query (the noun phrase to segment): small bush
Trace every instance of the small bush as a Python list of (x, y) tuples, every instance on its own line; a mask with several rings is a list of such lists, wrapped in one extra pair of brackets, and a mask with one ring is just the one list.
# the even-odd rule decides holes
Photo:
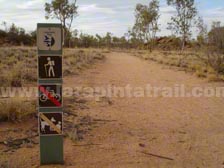
[(2, 99), (0, 102), (0, 121), (14, 121), (21, 120), (27, 117), (35, 114), (36, 112), (36, 101), (28, 101), (23, 99), (17, 98), (11, 98), (3, 101)]
[[(0, 79), (0, 86), (21, 87), (32, 82), (37, 82), (37, 52), (35, 48), (17, 47), (11, 47), (9, 48), (0, 48), (0, 58), (1, 56), (0, 65), (0, 72), (1, 70)], [(87, 68), (97, 60), (102, 60), (105, 58), (103, 54), (96, 50), (76, 49), (65, 49), (63, 56), (63, 64), (64, 76), (76, 74), (80, 70)]]
[(197, 77), (202, 78), (206, 78), (207, 76), (207, 75), (204, 71), (200, 70), (197, 70), (196, 73)]

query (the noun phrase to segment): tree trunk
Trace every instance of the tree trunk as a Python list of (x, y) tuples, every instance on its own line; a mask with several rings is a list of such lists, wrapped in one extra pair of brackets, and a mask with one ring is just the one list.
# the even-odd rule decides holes
[(181, 50), (184, 51), (186, 43), (186, 37), (184, 35), (182, 42)]
[(150, 54), (152, 51), (152, 45), (150, 41), (149, 48)]

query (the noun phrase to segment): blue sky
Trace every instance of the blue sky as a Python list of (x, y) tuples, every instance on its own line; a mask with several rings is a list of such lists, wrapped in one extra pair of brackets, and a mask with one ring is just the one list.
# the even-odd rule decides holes
[[(97, 33), (103, 35), (107, 32), (112, 32), (114, 35), (121, 36), (130, 28), (134, 25), (134, 11), (136, 3), (148, 4), (150, 0), (115, 0), (111, 1), (107, 0), (78, 0), (79, 10), (78, 8), (79, 15), (74, 21), (72, 29), (77, 29), (81, 32), (95, 35)], [(50, 2), (50, 0), (0, 0), (0, 22), (5, 21), (9, 23), (14, 23), (20, 27), (24, 28), (28, 31), (33, 31), (36, 27), (36, 23), (41, 22), (57, 22), (57, 20), (45, 20), (45, 16), (44, 7), (45, 2)], [(204, 19), (209, 28), (212, 22), (213, 21), (220, 21), (224, 24), (224, 0), (196, 0), (196, 4), (200, 14)], [(158, 35), (170, 35), (170, 31), (167, 30), (167, 23), (175, 10), (171, 7), (167, 6), (165, 0), (160, 0), (161, 9), (160, 7), (161, 16), (159, 21), (161, 30)], [(196, 31), (193, 32), (196, 34)]]

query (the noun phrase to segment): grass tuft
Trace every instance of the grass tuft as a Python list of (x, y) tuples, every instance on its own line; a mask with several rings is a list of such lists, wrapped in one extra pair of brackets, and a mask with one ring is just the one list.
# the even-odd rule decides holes
[(11, 99), (1, 100), (0, 101), (0, 121), (20, 121), (26, 118), (36, 114), (36, 101), (32, 101), (19, 98), (9, 98)]

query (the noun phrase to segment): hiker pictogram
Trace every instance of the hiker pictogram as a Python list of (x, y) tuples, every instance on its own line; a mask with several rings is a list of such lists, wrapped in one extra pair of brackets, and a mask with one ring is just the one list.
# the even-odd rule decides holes
[(62, 78), (62, 57), (60, 56), (39, 56), (38, 58), (39, 74), (39, 78), (42, 79), (57, 79)]
[(51, 57), (47, 57), (47, 59), (48, 63), (43, 66), (45, 66), (45, 70), (46, 76), (51, 77), (55, 77), (55, 73), (54, 69), (55, 63), (52, 59), (51, 61)]
[(62, 134), (62, 113), (58, 112), (59, 113), (40, 113), (39, 116), (39, 124), (40, 128), (39, 128), (41, 136), (42, 135), (47, 135)]

